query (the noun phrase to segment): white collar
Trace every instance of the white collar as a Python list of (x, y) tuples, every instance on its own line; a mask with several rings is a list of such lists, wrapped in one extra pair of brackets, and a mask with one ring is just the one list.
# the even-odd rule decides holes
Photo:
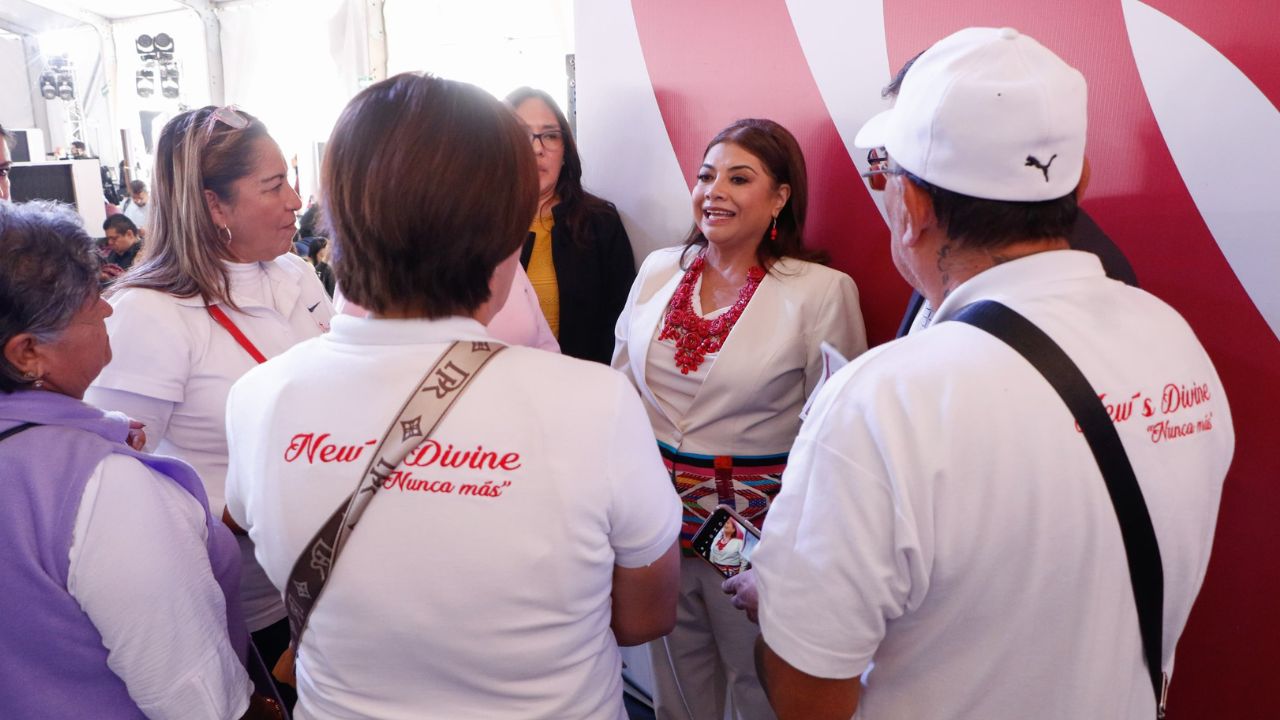
[(1051, 282), (1105, 276), (1100, 259), (1092, 253), (1074, 250), (1054, 250), (1032, 254), (988, 268), (964, 282), (947, 296), (929, 321), (930, 326), (947, 320), (968, 304), (981, 299), (1023, 294), (1027, 289), (1038, 289)]
[(331, 321), (330, 331), (325, 337), (327, 341), (358, 346), (379, 345), (418, 345), (446, 343), (456, 341), (497, 342), (480, 322), (470, 317), (454, 316), (437, 320), (421, 319), (391, 319), (337, 315)]
[[(263, 300), (273, 300), (272, 308), (289, 317), (301, 293), (301, 280), (304, 276), (297, 263), (306, 263), (299, 258), (291, 261), (291, 255), (286, 253), (270, 261), (251, 263), (223, 263), (228, 273), (231, 298), (241, 310), (254, 307), (267, 307)], [(250, 283), (255, 270), (270, 283), (272, 298), (261, 298), (259, 293), (244, 294), (243, 289), (246, 283)], [(203, 308), (205, 303), (199, 295), (186, 298), (179, 298), (175, 301), (182, 306)]]

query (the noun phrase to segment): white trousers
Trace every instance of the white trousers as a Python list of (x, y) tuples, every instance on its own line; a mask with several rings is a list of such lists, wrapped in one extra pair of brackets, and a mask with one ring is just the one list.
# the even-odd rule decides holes
[(653, 666), (656, 712), (658, 720), (724, 720), (727, 694), (735, 720), (776, 720), (755, 671), (754, 645), (760, 629), (742, 611), (735, 609), (720, 588), (723, 577), (702, 559), (684, 557), (681, 562), (681, 584), (675, 629), (669, 635), (649, 643)]

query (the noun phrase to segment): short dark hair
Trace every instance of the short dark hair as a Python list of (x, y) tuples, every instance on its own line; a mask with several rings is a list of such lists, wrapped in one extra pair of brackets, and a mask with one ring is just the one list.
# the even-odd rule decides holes
[(86, 144), (82, 141), (76, 141), (71, 142), (71, 146), (78, 149), (83, 150), (87, 149)]
[[(19, 333), (31, 333), (43, 342), (52, 341), (67, 327), (72, 317), (98, 290), (98, 268), (93, 243), (84, 230), (80, 219), (71, 208), (46, 201), (32, 201), (20, 204), (0, 203), (0, 257), (6, 258), (0, 265), (0, 348)], [(31, 384), (0, 352), (0, 392), (9, 393)]]
[(475, 85), (407, 72), (372, 85), (358, 94), (344, 109), (331, 134), (322, 168), (323, 208), (333, 243), (333, 268), (346, 298), (377, 314), (395, 310), (436, 318), (473, 312), (490, 298), (489, 284), (496, 266), (522, 246), (535, 212), (538, 196), (536, 163), (527, 132), (509, 108)]
[[(803, 152), (793, 134), (777, 122), (766, 119), (740, 119), (722, 130), (709, 142), (704, 151), (704, 157), (718, 144), (731, 143), (739, 146), (758, 158), (774, 183), (790, 185), (790, 197), (777, 216), (777, 238), (771, 238), (771, 228), (766, 228), (756, 251), (757, 263), (767, 269), (773, 261), (788, 257), (825, 263), (828, 259), (826, 253), (805, 248), (803, 235), (807, 212), (807, 171)], [(686, 255), (693, 247), (706, 247), (707, 241), (696, 223), (684, 241)]]
[(145, 182), (141, 180), (132, 180), (129, 184), (129, 190), (132, 194), (136, 194), (147, 191), (147, 186)]
[(315, 237), (321, 233), (320, 225), (322, 218), (320, 204), (313, 204), (304, 211), (299, 219), (298, 225), (299, 233), (302, 238)]
[(327, 246), (328, 242), (325, 237), (314, 236), (306, 239), (304, 243), (307, 250), (306, 256), (314, 262), (319, 262), (319, 253)]
[(901, 86), (909, 70), (925, 51), (922, 50), (903, 64), (899, 69), (888, 85), (883, 88), (881, 92), (881, 98), (895, 98), (901, 90)]
[(138, 231), (136, 224), (124, 214), (118, 213), (110, 216), (104, 221), (103, 227), (103, 231), (112, 230), (122, 235), (131, 232), (136, 235)]
[(904, 170), (905, 178), (926, 192), (931, 198), (934, 215), (948, 237), (969, 247), (994, 250), (1025, 240), (1058, 238), (1070, 236), (1078, 214), (1077, 198), (1074, 192), (1053, 200), (1024, 202), (993, 200), (973, 197), (945, 189), (930, 183)]

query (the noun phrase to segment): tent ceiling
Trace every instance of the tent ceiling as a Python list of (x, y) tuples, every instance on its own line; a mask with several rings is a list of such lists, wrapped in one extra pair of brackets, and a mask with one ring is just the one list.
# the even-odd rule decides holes
[(0, 6), (0, 27), (21, 34), (32, 34), (79, 25), (82, 21), (50, 10), (27, 0), (5, 0)]
[(4, 0), (0, 5), (0, 28), (23, 34), (33, 34), (75, 26), (88, 21), (109, 21), (173, 11), (192, 6), (208, 5), (213, 3), (176, 0)]
[(38, 0), (33, 0), (38, 4), (49, 5), (55, 8), (69, 7), (89, 12), (109, 20), (114, 20), (179, 10), (185, 7), (184, 3), (173, 0), (77, 0), (54, 3), (43, 3)]

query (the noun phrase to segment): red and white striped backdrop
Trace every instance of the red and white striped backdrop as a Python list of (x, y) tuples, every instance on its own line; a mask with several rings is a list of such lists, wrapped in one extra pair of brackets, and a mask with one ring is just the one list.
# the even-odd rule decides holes
[(938, 39), (966, 25), (1012, 26), (1033, 36), (1083, 72), (1089, 83), (1089, 155), (1094, 173), (1084, 207), (1130, 258), (1144, 287), (1174, 305), (1192, 324), (1215, 360), (1229, 393), (1238, 432), (1237, 457), (1226, 487), (1213, 557), (1204, 589), (1179, 648), (1171, 705), (1174, 718), (1254, 718), (1272, 713), (1270, 669), (1280, 667), (1280, 538), (1274, 518), (1280, 517), (1280, 445), (1271, 435), (1280, 431), (1280, 288), (1273, 280), (1280, 268), (1280, 48), (1280, 4), (1269, 0), (1080, 0), (1052, 3), (1021, 0), (790, 0), (578, 0), (576, 14), (578, 125), (588, 187), (619, 205), (639, 254), (677, 242), (690, 227), (689, 184), (708, 138), (735, 118), (767, 116), (791, 128), (804, 146), (810, 174), (809, 238), (857, 281), (872, 343), (891, 338), (909, 291), (888, 259), (888, 234), (875, 196), (857, 175), (866, 163), (851, 142), (860, 123), (885, 106), (878, 93), (899, 65)]

